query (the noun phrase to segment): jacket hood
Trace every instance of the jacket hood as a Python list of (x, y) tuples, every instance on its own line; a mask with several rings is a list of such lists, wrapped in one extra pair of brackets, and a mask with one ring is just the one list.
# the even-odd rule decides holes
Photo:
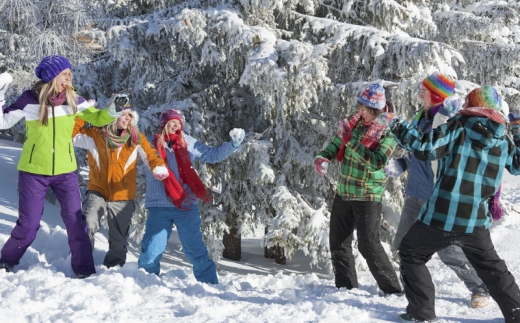
[(484, 149), (490, 149), (496, 146), (499, 142), (505, 136), (506, 130), (505, 124), (494, 121), (486, 117), (478, 116), (461, 116), (460, 120), (463, 124), (467, 134), (474, 146)]

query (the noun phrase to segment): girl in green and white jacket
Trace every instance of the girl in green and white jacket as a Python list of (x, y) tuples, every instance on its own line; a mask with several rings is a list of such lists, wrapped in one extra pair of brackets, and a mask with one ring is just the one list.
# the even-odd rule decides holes
[(0, 129), (8, 129), (25, 117), (26, 135), (18, 165), (19, 175), (18, 183), (19, 195), (19, 218), (9, 238), (1, 249), (0, 268), (9, 271), (18, 263), (27, 249), (35, 239), (43, 212), (44, 200), (48, 186), (52, 189), (61, 207), (61, 216), (66, 227), (71, 254), (71, 266), (78, 278), (88, 277), (95, 272), (90, 243), (87, 233), (87, 226), (81, 210), (81, 202), (76, 161), (71, 137), (76, 116), (99, 127), (113, 122), (119, 114), (115, 103), (111, 103), (108, 109), (99, 110), (94, 106), (92, 101), (88, 101), (77, 95), (72, 85), (71, 63), (63, 56), (53, 55), (44, 58), (36, 68), (35, 73), (39, 80), (31, 90), (27, 90), (12, 104), (4, 110), (5, 92), (12, 79), (8, 73), (0, 74), (0, 103), (4, 111), (0, 115)]

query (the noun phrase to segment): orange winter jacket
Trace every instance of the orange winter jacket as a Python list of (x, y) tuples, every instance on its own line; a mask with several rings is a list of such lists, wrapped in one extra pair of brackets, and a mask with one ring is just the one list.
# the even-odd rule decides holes
[(87, 189), (95, 191), (99, 193), (108, 201), (116, 201), (133, 200), (136, 196), (137, 156), (153, 171), (156, 167), (161, 166), (165, 167), (165, 163), (143, 134), (139, 133), (141, 144), (130, 146), (130, 139), (124, 146), (117, 148), (110, 148), (106, 139), (97, 127), (84, 128), (84, 121), (76, 117), (76, 124), (73, 133), (73, 143), (74, 147), (83, 148), (88, 150), (89, 179), (87, 185)]

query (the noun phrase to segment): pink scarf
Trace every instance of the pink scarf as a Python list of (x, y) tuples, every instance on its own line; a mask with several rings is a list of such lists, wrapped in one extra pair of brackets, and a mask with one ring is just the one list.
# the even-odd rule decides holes
[[(380, 140), (383, 133), (387, 127), (387, 125), (378, 123), (374, 120), (368, 123), (362, 121), (362, 117), (359, 111), (353, 115), (349, 121), (349, 127), (353, 130), (359, 122), (361, 120), (363, 123), (363, 125), (369, 127), (364, 137), (361, 142), (363, 146), (372, 151), (376, 148)], [(342, 162), (344, 157), (345, 145), (347, 140), (343, 139), (337, 157), (338, 162)]]
[(65, 102), (66, 98), (66, 92), (64, 91), (63, 91), (56, 96), (53, 96), (49, 95), (48, 100), (53, 107), (59, 106), (63, 104)]
[(505, 125), (506, 121), (500, 112), (497, 111), (489, 108), (483, 107), (469, 107), (460, 111), (458, 114), (463, 115), (476, 116), (485, 117), (498, 123)]

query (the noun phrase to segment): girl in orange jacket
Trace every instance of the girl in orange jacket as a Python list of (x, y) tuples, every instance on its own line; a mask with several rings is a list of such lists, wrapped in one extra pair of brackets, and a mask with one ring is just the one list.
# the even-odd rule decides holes
[(113, 124), (100, 128), (96, 127), (84, 128), (84, 122), (78, 119), (73, 134), (73, 146), (88, 150), (88, 163), (90, 171), (87, 186), (86, 200), (83, 204), (83, 211), (86, 217), (88, 229), (92, 250), (94, 249), (94, 234), (100, 230), (100, 219), (107, 212), (109, 250), (104, 259), (104, 265), (109, 268), (117, 265), (121, 266), (125, 265), (127, 249), (126, 245), (132, 217), (135, 210), (137, 159), (138, 155), (159, 181), (168, 176), (168, 171), (163, 160), (159, 156), (144, 135), (138, 131), (137, 126), (138, 115), (127, 103), (121, 115)]

